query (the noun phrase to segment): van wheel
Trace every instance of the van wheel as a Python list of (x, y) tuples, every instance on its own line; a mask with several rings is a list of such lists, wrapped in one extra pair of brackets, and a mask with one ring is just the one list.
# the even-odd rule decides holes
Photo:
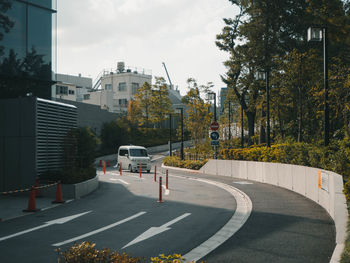
[(129, 171), (132, 172), (133, 172), (131, 164), (129, 164)]

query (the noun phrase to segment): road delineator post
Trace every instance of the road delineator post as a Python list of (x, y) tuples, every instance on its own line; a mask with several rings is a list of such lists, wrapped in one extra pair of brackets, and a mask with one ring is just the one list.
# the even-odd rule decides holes
[(155, 166), (154, 169), (154, 182), (156, 182), (156, 174), (157, 166)]
[(25, 212), (36, 212), (41, 210), (36, 208), (35, 193), (35, 187), (32, 186), (31, 189), (29, 197), (28, 208), (22, 211)]
[(166, 188), (168, 191), (168, 168), (166, 171)]
[(160, 175), (159, 180), (159, 200), (156, 202), (161, 203), (163, 202), (162, 197), (162, 178)]
[(103, 168), (103, 172), (105, 175), (106, 171), (106, 163), (103, 159), (102, 163), (103, 165), (102, 170)]
[(139, 177), (142, 178), (142, 165), (140, 162), (139, 167)]
[(52, 203), (64, 203), (62, 195), (61, 181), (58, 181), (57, 185), (56, 194), (56, 198), (53, 202), (52, 200)]

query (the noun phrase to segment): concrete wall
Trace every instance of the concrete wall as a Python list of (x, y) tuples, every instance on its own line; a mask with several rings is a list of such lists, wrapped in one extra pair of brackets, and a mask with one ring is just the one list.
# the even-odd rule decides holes
[(347, 207), (345, 197), (343, 193), (343, 180), (341, 175), (325, 170), (302, 166), (274, 163), (268, 163), (247, 161), (225, 160), (210, 160), (206, 165), (201, 168), (200, 172), (216, 175), (227, 176), (251, 180), (274, 185), (285, 188), (300, 194), (314, 201), (324, 208), (334, 220), (336, 228), (336, 240), (337, 246), (333, 255), (331, 262), (338, 262), (346, 237), (346, 225), (348, 217)]
[(114, 113), (108, 112), (107, 110), (103, 110), (98, 106), (85, 103), (78, 102), (58, 99), (57, 101), (63, 102), (64, 103), (73, 105), (77, 107), (78, 117), (78, 126), (81, 127), (89, 127), (98, 135), (100, 135), (101, 131), (101, 129), (104, 123), (109, 122), (118, 118), (121, 115)]
[[(62, 195), (64, 200), (71, 199), (78, 199), (89, 194), (94, 191), (98, 188), (99, 184), (98, 176), (96, 175), (97, 176), (91, 179), (80, 183), (74, 184), (62, 184)], [(45, 188), (40, 191), (43, 196), (52, 197), (53, 199), (56, 195), (56, 192), (57, 188), (55, 187), (51, 187), (49, 188)]]

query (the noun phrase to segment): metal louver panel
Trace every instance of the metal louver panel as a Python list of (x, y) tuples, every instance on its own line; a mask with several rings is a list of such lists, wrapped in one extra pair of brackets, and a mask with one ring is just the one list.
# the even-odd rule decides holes
[(77, 109), (75, 106), (42, 99), (38, 98), (36, 104), (36, 157), (37, 173), (39, 175), (46, 171), (58, 170), (64, 167), (63, 155), (64, 149), (63, 141), (66, 135), (71, 129), (77, 127)]

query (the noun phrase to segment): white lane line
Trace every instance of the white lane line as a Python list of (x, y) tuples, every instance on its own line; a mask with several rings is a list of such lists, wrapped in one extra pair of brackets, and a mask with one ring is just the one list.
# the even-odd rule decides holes
[(73, 242), (87, 237), (104, 231), (119, 225), (129, 221), (142, 215), (146, 213), (147, 212), (142, 211), (134, 215), (119, 221), (114, 223), (98, 229), (76, 237), (70, 239), (65, 241), (53, 244), (51, 245), (56, 247), (61, 246), (65, 244)]
[(192, 214), (190, 213), (186, 213), (172, 220), (167, 223), (162, 225), (159, 227), (152, 227), (150, 228), (146, 231), (130, 242), (121, 249), (123, 249), (127, 247), (145, 240), (150, 238), (163, 232), (172, 229), (168, 226), (170, 226), (190, 215)]
[(164, 194), (167, 195), (169, 195), (170, 191), (168, 189), (167, 190), (165, 185), (164, 185), (161, 186), (164, 188), (165, 192)]
[(253, 183), (245, 181), (235, 181), (232, 183), (236, 184), (245, 185), (249, 185), (253, 184)]
[(121, 179), (110, 178), (111, 181), (119, 181), (124, 184), (129, 185), (129, 183)]
[(230, 193), (235, 199), (237, 204), (236, 210), (230, 220), (217, 232), (211, 237), (197, 247), (193, 249), (183, 256), (185, 260), (190, 262), (194, 261), (195, 262), (208, 254), (222, 244), (232, 236), (242, 227), (249, 217), (251, 213), (252, 209), (252, 203), (249, 197), (245, 193), (234, 187), (223, 183), (204, 179), (195, 178), (179, 176), (172, 175), (172, 177), (176, 177), (178, 178), (198, 181), (213, 185), (223, 189)]
[(166, 156), (159, 156), (161, 157), (153, 158), (152, 158), (151, 162), (153, 162), (160, 159), (164, 158)]
[(92, 211), (88, 211), (86, 212), (74, 215), (61, 218), (49, 221), (40, 226), (39, 226), (29, 229), (10, 235), (6, 236), (0, 238), (0, 241), (2, 241), (18, 236), (34, 231), (43, 228), (48, 227), (55, 224), (63, 224), (76, 218), (91, 212)]

